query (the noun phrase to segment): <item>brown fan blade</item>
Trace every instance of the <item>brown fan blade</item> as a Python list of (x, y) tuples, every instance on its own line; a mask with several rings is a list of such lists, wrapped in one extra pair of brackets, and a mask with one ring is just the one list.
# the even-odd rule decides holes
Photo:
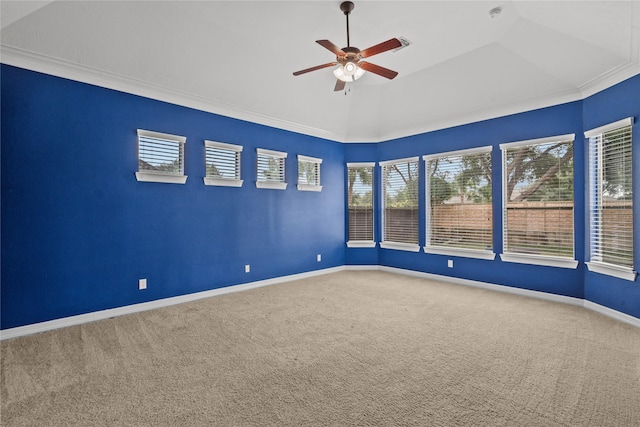
[(338, 79), (337, 79), (334, 91), (341, 91), (345, 88), (346, 82), (342, 80)]
[(334, 53), (336, 56), (341, 57), (346, 55), (346, 53), (341, 49), (337, 46), (328, 40), (317, 40), (316, 42), (327, 49)]
[(397, 72), (377, 65), (366, 62), (358, 62), (358, 66), (365, 70), (379, 75), (386, 78), (391, 79), (395, 78), (398, 74)]
[(333, 66), (339, 64), (336, 62), (332, 62), (324, 64), (294, 72), (293, 75), (296, 76), (313, 71)]
[(362, 58), (365, 58), (394, 49), (401, 47), (402, 43), (396, 38), (391, 39), (386, 41), (363, 50), (359, 53)]

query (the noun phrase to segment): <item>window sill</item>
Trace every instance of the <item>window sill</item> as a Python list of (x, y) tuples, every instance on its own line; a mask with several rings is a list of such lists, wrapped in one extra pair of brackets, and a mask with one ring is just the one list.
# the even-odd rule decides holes
[(479, 259), (490, 260), (494, 260), (496, 255), (494, 252), (488, 251), (468, 249), (456, 248), (443, 247), (425, 246), (423, 249), (425, 253), (443, 255), (452, 256), (456, 256)]
[(187, 175), (171, 175), (155, 173), (143, 172), (136, 172), (135, 176), (136, 176), (137, 181), (144, 182), (170, 183), (177, 184), (185, 184), (187, 179)]
[(257, 188), (268, 189), (285, 190), (287, 186), (287, 183), (282, 182), (260, 181), (256, 181), (256, 186)]
[(586, 262), (587, 267), (589, 271), (611, 276), (631, 281), (635, 281), (637, 274), (632, 268), (624, 267), (595, 261)]
[(376, 242), (372, 241), (347, 241), (347, 247), (352, 248), (375, 248), (376, 246)]
[(509, 262), (536, 265), (555, 267), (572, 269), (576, 269), (578, 265), (578, 261), (572, 259), (557, 257), (540, 255), (505, 253), (500, 255), (501, 260), (505, 262)]
[(242, 187), (243, 183), (243, 180), (229, 179), (225, 179), (209, 177), (204, 177), (203, 180), (205, 185), (210, 186), (217, 186), (238, 187)]
[(417, 244), (414, 244), (394, 242), (381, 242), (379, 247), (386, 249), (390, 249), (406, 251), (413, 252), (419, 252), (421, 247)]
[(296, 188), (300, 191), (304, 191), (321, 192), (322, 190), (322, 186), (318, 185), (300, 184), (298, 184)]

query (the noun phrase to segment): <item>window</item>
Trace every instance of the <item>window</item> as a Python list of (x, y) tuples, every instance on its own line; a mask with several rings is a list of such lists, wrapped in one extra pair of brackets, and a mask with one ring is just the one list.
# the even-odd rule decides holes
[(381, 247), (419, 252), (418, 239), (418, 157), (413, 158), (381, 162), (382, 171), (383, 201), (383, 235)]
[(241, 187), (243, 183), (241, 179), (240, 169), (242, 146), (205, 140), (205, 168), (206, 174), (204, 181), (205, 185)]
[(630, 280), (635, 280), (633, 242), (632, 134), (632, 117), (584, 133), (589, 140), (589, 194), (590, 234), (590, 260), (587, 264), (589, 270)]
[(423, 156), (425, 161), (427, 201), (427, 231), (425, 252), (448, 255), (458, 255), (484, 259), (494, 259), (495, 255), (492, 250), (492, 170), (491, 155), (492, 147), (483, 147), (475, 149)]
[(322, 187), (320, 184), (320, 166), (322, 162), (322, 159), (300, 155), (298, 155), (298, 183), (297, 188), (301, 191), (321, 191)]
[(347, 163), (348, 179), (347, 199), (348, 207), (348, 247), (375, 247), (374, 234), (373, 199), (373, 175), (375, 163)]
[(257, 168), (256, 187), (261, 188), (278, 189), (282, 190), (286, 189), (287, 185), (285, 181), (285, 160), (287, 156), (287, 153), (257, 148)]
[(138, 129), (138, 161), (139, 169), (136, 175), (137, 181), (185, 184), (187, 178), (184, 174), (184, 145), (186, 141), (186, 137), (179, 136)]
[(503, 159), (503, 254), (501, 258), (505, 261), (573, 268), (578, 267), (574, 257), (574, 175), (573, 171), (574, 157), (573, 143), (575, 135), (566, 135), (509, 143), (500, 145)]

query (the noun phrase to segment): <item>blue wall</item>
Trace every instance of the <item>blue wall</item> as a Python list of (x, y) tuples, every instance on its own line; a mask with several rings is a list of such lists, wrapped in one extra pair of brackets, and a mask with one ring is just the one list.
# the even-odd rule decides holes
[[(5, 329), (58, 318), (263, 279), (343, 265), (383, 265), (583, 298), (640, 318), (640, 284), (588, 272), (584, 266), (587, 243), (584, 237), (588, 229), (585, 195), (587, 148), (582, 131), (640, 113), (640, 75), (584, 100), (375, 144), (341, 144), (3, 65), (1, 70), (2, 116), (1, 143), (2, 215), (1, 328)], [(346, 162), (380, 161), (492, 145), (494, 166), (494, 252), (501, 253), (500, 143), (575, 132), (575, 247), (579, 266), (576, 270), (501, 262), (499, 256), (492, 261), (374, 248), (346, 248)], [(137, 182), (137, 128), (186, 136), (186, 185)], [(244, 145), (242, 161), (243, 188), (204, 186), (204, 139)], [(289, 152), (286, 163), (288, 188), (284, 191), (255, 188), (255, 147)], [(299, 192), (295, 187), (297, 170), (296, 153), (322, 158), (322, 192)], [(640, 182), (639, 151), (640, 127), (634, 127), (634, 182)], [(380, 218), (380, 167), (375, 168), (376, 219)], [(640, 198), (635, 198), (636, 230), (640, 230)], [(148, 278), (149, 288), (141, 292), (137, 288), (138, 278)], [(420, 188), (420, 213), (424, 219), (424, 181)], [(424, 220), (420, 225), (419, 244), (424, 246)], [(640, 254), (640, 239), (635, 231), (636, 254)], [(376, 240), (380, 241), (380, 222), (376, 221)], [(454, 269), (447, 268), (446, 259), (454, 259)], [(244, 264), (251, 264), (251, 273), (244, 273)], [(424, 162), (420, 159), (421, 177), (424, 177)], [(316, 262), (316, 254), (322, 254), (322, 262)]]
[[(584, 129), (588, 130), (629, 117), (634, 117), (632, 157), (633, 163), (632, 167), (634, 191), (634, 237), (635, 271), (639, 271), (640, 265), (640, 149), (640, 74), (585, 99), (583, 103), (583, 111)], [(640, 318), (640, 279), (633, 282), (591, 272), (585, 271), (584, 286), (585, 299), (627, 314)], [(588, 241), (584, 248), (584, 252), (588, 253)], [(584, 233), (588, 236), (589, 230), (585, 228)]]
[[(582, 105), (580, 101), (446, 129), (385, 142), (377, 145), (379, 161), (438, 153), (484, 146), (492, 146), (493, 168), (494, 253), (500, 254), (502, 250), (501, 154), (499, 144), (571, 133), (576, 133), (576, 144), (581, 147), (582, 123)], [(502, 262), (498, 256), (492, 261), (461, 257), (409, 252), (387, 249), (379, 249), (379, 264), (388, 266), (533, 290), (580, 298), (583, 298), (583, 263), (577, 270)], [(576, 185), (576, 234), (577, 259), (582, 261), (583, 248), (582, 231), (584, 227), (584, 190), (581, 185)], [(419, 218), (425, 218), (425, 205), (424, 162), (420, 156), (420, 197)], [(578, 178), (584, 175), (584, 159), (581, 149), (575, 156), (575, 174)], [(425, 220), (419, 223), (419, 245), (425, 246)], [(447, 268), (448, 259), (454, 259), (454, 269)], [(377, 214), (381, 211), (380, 197), (378, 197)], [(358, 249), (347, 249), (347, 261), (351, 257), (350, 252)]]
[[(344, 188), (345, 176), (342, 144), (216, 115), (3, 65), (1, 70), (2, 116), (2, 252), (1, 325), (4, 329), (47, 320), (279, 276), (344, 265)], [(185, 173), (189, 177), (185, 185), (137, 182), (137, 128), (186, 136)], [(242, 188), (204, 186), (204, 139), (242, 145)], [(286, 170), (286, 191), (255, 188), (255, 147), (287, 151)], [(322, 158), (321, 175), (323, 192), (297, 191), (297, 153)], [(138, 278), (148, 278), (148, 290), (138, 291)], [(244, 264), (251, 264), (251, 273), (244, 273)], [(316, 254), (322, 254), (322, 262), (316, 262)]]

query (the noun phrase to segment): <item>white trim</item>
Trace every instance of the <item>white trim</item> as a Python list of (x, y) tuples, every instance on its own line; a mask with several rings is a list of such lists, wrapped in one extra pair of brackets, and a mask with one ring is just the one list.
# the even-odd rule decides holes
[(384, 266), (380, 266), (380, 270), (388, 272), (400, 274), (448, 283), (473, 287), (530, 297), (572, 305), (583, 306), (583, 300), (579, 298), (571, 297), (544, 292), (525, 289), (503, 285), (494, 284), (472, 280), (416, 271)]
[(640, 319), (630, 315), (612, 309), (593, 302), (588, 300), (583, 300), (583, 305), (585, 309), (591, 310), (624, 323), (626, 323), (636, 327), (636, 328), (640, 328)]
[(483, 146), (481, 147), (475, 147), (475, 148), (459, 150), (447, 152), (430, 154), (421, 156), (425, 162), (426, 161), (437, 158), (447, 157), (454, 156), (459, 156), (475, 154), (480, 154), (490, 152), (492, 152), (493, 146)]
[(215, 141), (205, 140), (205, 147), (210, 148), (217, 148), (229, 150), (237, 152), (242, 152), (243, 150), (243, 146), (239, 145), (219, 142)]
[(585, 263), (589, 271), (601, 274), (615, 277), (631, 281), (635, 281), (637, 274), (638, 273), (631, 268), (595, 261), (590, 261)]
[(504, 253), (499, 255), (503, 262), (508, 262), (525, 264), (547, 266), (572, 269), (576, 269), (578, 265), (578, 261), (573, 259), (558, 257), (541, 255), (529, 254), (508, 253)]
[(195, 109), (311, 136), (344, 143), (379, 143), (435, 131), (548, 107), (584, 99), (637, 75), (640, 71), (637, 61), (633, 59), (586, 83), (577, 88), (512, 103), (507, 106), (496, 107), (427, 123), (416, 127), (390, 130), (374, 135), (346, 135), (325, 129), (310, 126), (248, 110), (237, 105), (230, 104), (156, 84), (133, 79), (129, 77), (13, 47), (0, 45), (1, 63), (77, 81)]
[(301, 184), (297, 184), (297, 189), (300, 191), (304, 191), (321, 192), (323, 187), (320, 185)]
[(628, 126), (633, 124), (633, 117), (627, 117), (629, 118), (622, 119), (615, 122), (604, 125), (584, 132), (584, 136), (587, 138), (595, 137), (607, 132), (613, 130)]
[(419, 161), (419, 156), (414, 156), (416, 157), (411, 157), (398, 159), (383, 161), (379, 162), (379, 165), (382, 167), (395, 164), (402, 163), (416, 162)]
[(186, 137), (177, 135), (157, 132), (140, 129), (137, 129), (137, 135), (139, 136), (158, 139), (169, 140), (167, 141), (178, 142), (184, 144), (186, 143)]
[(231, 179), (220, 178), (208, 177), (204, 177), (203, 180), (205, 185), (210, 186), (217, 186), (238, 187), (242, 187), (243, 183), (243, 180)]
[(266, 149), (258, 148), (256, 148), (256, 152), (258, 155), (262, 155), (280, 158), (287, 158), (288, 153)]
[(354, 168), (371, 167), (375, 167), (376, 163), (374, 162), (347, 162), (346, 165), (349, 168)]
[(417, 244), (404, 243), (400, 242), (394, 242), (384, 241), (380, 243), (380, 247), (384, 249), (389, 249), (406, 251), (413, 252), (419, 252), (421, 247)]
[(562, 142), (575, 141), (575, 134), (564, 134), (566, 135), (561, 135), (534, 139), (503, 143), (499, 145), (501, 150), (522, 146), (535, 145), (556, 142)]
[(490, 260), (494, 260), (496, 255), (493, 251), (489, 251), (448, 247), (424, 246), (423, 249), (425, 253), (442, 255), (455, 256), (479, 259)]
[(381, 271), (448, 283), (473, 287), (518, 295), (583, 307), (614, 319), (631, 325), (640, 328), (640, 318), (635, 317), (583, 299), (489, 283), (385, 266), (376, 265), (347, 265), (284, 276), (236, 285), (190, 294), (88, 313), (7, 329), (0, 331), (0, 341), (76, 325), (107, 319), (112, 317), (135, 313), (235, 292), (243, 291), (286, 282), (343, 271)]
[(346, 242), (347, 247), (352, 248), (375, 248), (377, 244), (376, 243), (375, 241), (367, 241), (355, 240), (351, 240)]
[(0, 340), (5, 340), (66, 327), (107, 319), (113, 317), (146, 311), (221, 295), (248, 290), (271, 285), (342, 271), (344, 267), (340, 266), (290, 275), (230, 286), (200, 292), (135, 304), (73, 316), (7, 329), (0, 331)]
[(287, 186), (287, 183), (283, 182), (265, 181), (256, 181), (256, 187), (259, 188), (264, 189), (268, 189), (285, 190)]
[(172, 175), (166, 174), (156, 173), (145, 171), (140, 171), (135, 173), (137, 181), (144, 182), (170, 183), (177, 184), (185, 184), (188, 176), (184, 175)]
[(323, 159), (319, 158), (312, 157), (298, 154), (297, 156), (297, 160), (300, 161), (315, 163), (321, 164), (323, 161)]

